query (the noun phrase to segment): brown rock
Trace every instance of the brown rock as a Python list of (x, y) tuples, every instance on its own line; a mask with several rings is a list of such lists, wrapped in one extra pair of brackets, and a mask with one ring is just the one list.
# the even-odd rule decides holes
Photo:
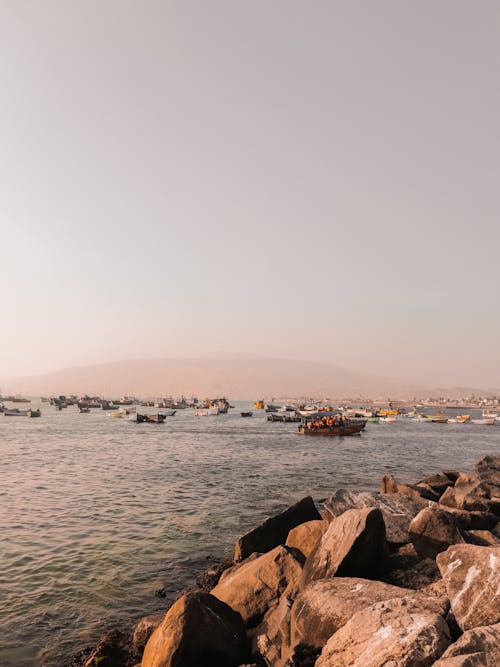
[(467, 542), (481, 546), (500, 546), (500, 539), (495, 535), (491, 532), (487, 530), (472, 530), (467, 532), (466, 537)]
[(273, 605), (265, 615), (261, 623), (249, 633), (252, 643), (252, 655), (262, 660), (271, 667), (284, 667), (290, 654), (290, 613), (293, 602), (293, 598), (285, 591), (279, 599), (279, 601)]
[(404, 493), (416, 497), (422, 497), (434, 501), (439, 500), (439, 495), (429, 486), (423, 483), (419, 485), (408, 485), (397, 481), (391, 474), (387, 474), (382, 478), (381, 487), (381, 494), (387, 494)]
[(100, 667), (124, 667), (129, 661), (130, 637), (117, 629), (113, 629), (102, 636), (99, 641), (96, 648), (94, 649), (84, 663), (85, 667), (95, 667), (96, 664)]
[(209, 667), (236, 667), (247, 660), (247, 644), (243, 622), (239, 614), (210, 594), (200, 591), (194, 591), (183, 596), (173, 604), (162, 622), (149, 639), (145, 649), (142, 661), (142, 667), (198, 667), (202, 665)]
[(328, 522), (321, 520), (315, 520), (306, 522), (292, 529), (289, 533), (285, 545), (296, 548), (307, 558), (314, 549), (328, 526)]
[(166, 611), (160, 611), (142, 618), (135, 627), (133, 631), (131, 647), (131, 653), (135, 658), (140, 659), (142, 656), (147, 642), (152, 634), (162, 622), (166, 614)]
[(436, 561), (446, 585), (451, 608), (459, 626), (464, 631), (478, 626), (494, 624), (500, 622), (500, 599), (498, 593), (500, 577), (500, 547), (482, 547), (469, 544), (452, 546), (446, 551), (439, 554)]
[(375, 507), (361, 510), (349, 510), (333, 520), (314, 550), (307, 559), (304, 568), (302, 580), (303, 585), (315, 580), (336, 576), (357, 576), (370, 578), (380, 571), (383, 565), (386, 552), (385, 527), (381, 511)]
[(489, 455), (480, 460), (476, 466), (476, 471), (484, 488), (487, 490), (488, 498), (500, 497), (500, 456), (493, 456)]
[(462, 510), (447, 506), (440, 503), (437, 507), (443, 511), (453, 514), (461, 529), (466, 530), (493, 530), (499, 519), (493, 514), (489, 512), (473, 511)]
[(321, 516), (315, 506), (310, 496), (303, 499), (283, 512), (267, 519), (261, 524), (237, 540), (235, 549), (234, 560), (241, 561), (255, 552), (260, 553), (265, 553), (280, 545), (284, 545), (290, 530), (303, 523), (313, 520), (321, 520)]
[(297, 590), (302, 570), (302, 565), (296, 550), (280, 546), (263, 555), (255, 554), (246, 560), (225, 571), (222, 575), (217, 585), (211, 592), (214, 596), (226, 603), (232, 608), (240, 613), (245, 623), (255, 623), (279, 598), (288, 587), (290, 595)]
[(458, 476), (458, 472), (452, 477), (444, 472), (438, 474), (426, 477), (418, 481), (415, 486), (425, 485), (425, 487), (431, 488), (437, 495), (441, 496), (448, 487), (453, 485)]
[(425, 508), (419, 512), (410, 524), (409, 529), (410, 538), (418, 554), (423, 557), (431, 558), (435, 558), (437, 554), (454, 544), (465, 543), (465, 540), (458, 526), (458, 522), (450, 513), (434, 508)]
[(380, 579), (387, 583), (397, 586), (416, 590), (420, 590), (441, 580), (440, 572), (434, 559), (427, 558), (423, 558), (417, 554), (412, 544), (408, 544), (400, 548), (386, 559), (385, 569)]
[(329, 639), (316, 663), (316, 667), (344, 667), (348, 666), (379, 667), (383, 665), (393, 667), (428, 667), (438, 659), (450, 643), (450, 637), (448, 627), (442, 616), (423, 606), (421, 600), (410, 597), (405, 597), (377, 603), (356, 614)]
[(322, 648), (333, 634), (344, 625), (355, 614), (380, 601), (408, 596), (421, 600), (423, 605), (435, 612), (445, 616), (448, 609), (447, 599), (443, 597), (439, 599), (435, 597), (429, 598), (408, 589), (390, 585), (382, 582), (358, 578), (336, 577), (337, 578), (318, 580), (308, 585), (296, 598), (291, 611), (290, 638), (292, 649), (301, 643), (311, 646)]
[(497, 667), (500, 663), (500, 624), (496, 624), (491, 626), (482, 626), (466, 631), (455, 643), (451, 644), (438, 661), (434, 663), (435, 667)]
[(325, 501), (324, 506), (332, 518), (340, 515), (347, 510), (355, 508), (360, 509), (371, 507), (378, 507), (382, 512), (386, 529), (386, 537), (388, 542), (393, 545), (400, 546), (409, 542), (408, 528), (411, 521), (421, 509), (428, 506), (429, 502), (415, 495), (402, 493), (384, 494), (369, 492), (353, 492), (345, 489), (341, 489)]
[[(500, 513), (500, 485), (496, 479), (499, 474), (494, 465), (489, 466), (485, 463), (479, 462), (478, 467), (480, 472), (470, 473), (460, 473), (455, 483), (454, 487), (449, 487), (443, 494), (440, 499), (440, 503), (452, 507), (473, 511), (492, 512), (498, 516)], [(486, 457), (486, 459), (492, 459), (495, 457)]]

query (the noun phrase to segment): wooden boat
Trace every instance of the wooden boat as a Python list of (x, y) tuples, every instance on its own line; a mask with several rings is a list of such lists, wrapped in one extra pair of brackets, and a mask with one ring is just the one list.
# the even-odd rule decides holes
[(32, 418), (36, 418), (41, 417), (41, 410), (39, 409), (33, 409), (29, 410), (29, 416)]
[(88, 407), (79, 407), (79, 412), (82, 413), (90, 413), (90, 408)]
[(251, 417), (253, 416), (253, 412), (251, 411), (243, 411), (245, 412), (241, 412), (241, 417)]
[(162, 409), (160, 414), (164, 415), (166, 417), (170, 417), (175, 415), (176, 414), (176, 410), (174, 409)]
[(316, 428), (310, 428), (305, 421), (299, 428), (299, 433), (304, 435), (321, 436), (344, 436), (353, 435), (361, 432), (365, 428), (367, 421), (365, 420), (347, 420), (342, 424), (329, 427), (328, 426)]
[(267, 421), (273, 422), (292, 423), (298, 423), (302, 421), (302, 417), (293, 413), (288, 412), (276, 413), (271, 413), (267, 415)]

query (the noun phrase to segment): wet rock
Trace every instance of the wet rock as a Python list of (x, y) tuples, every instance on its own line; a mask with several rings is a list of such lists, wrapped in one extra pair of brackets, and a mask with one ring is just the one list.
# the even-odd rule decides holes
[(301, 643), (322, 648), (333, 634), (344, 625), (355, 614), (378, 602), (390, 599), (408, 597), (421, 600), (423, 605), (442, 615), (446, 614), (449, 605), (446, 597), (436, 598), (428, 598), (411, 590), (376, 581), (358, 578), (338, 577), (320, 580), (311, 583), (298, 595), (291, 610), (290, 639), (292, 648)]
[(265, 553), (286, 542), (289, 531), (303, 523), (314, 520), (321, 520), (321, 516), (310, 496), (301, 500), (283, 512), (267, 519), (261, 524), (240, 538), (236, 543), (234, 561), (241, 561), (255, 552), (260, 553)]
[(434, 663), (435, 667), (495, 667), (500, 665), (500, 624), (496, 624), (491, 626), (482, 626), (466, 631), (455, 643), (451, 644), (438, 661)]
[(497, 624), (500, 620), (500, 600), (498, 596), (498, 589), (500, 578), (500, 547), (482, 547), (469, 544), (452, 546), (446, 551), (439, 554), (436, 561), (447, 588), (448, 595), (453, 613), (460, 627), (463, 631), (479, 626)]
[(419, 512), (409, 525), (409, 536), (418, 554), (423, 557), (431, 558), (435, 558), (437, 554), (454, 544), (465, 543), (464, 537), (458, 526), (458, 522), (452, 514), (435, 508), (425, 508)]
[(442, 654), (451, 642), (448, 627), (443, 617), (422, 605), (420, 600), (406, 597), (377, 603), (356, 614), (329, 639), (316, 663), (316, 667), (345, 667), (349, 665), (357, 665), (365, 667), (380, 667), (384, 665), (395, 667), (427, 667), (432, 665)]
[(101, 637), (97, 646), (91, 653), (87, 660), (84, 662), (85, 667), (123, 667), (130, 664), (130, 637), (119, 630), (113, 629)]
[(325, 501), (324, 506), (332, 518), (340, 515), (347, 510), (355, 508), (360, 509), (371, 507), (378, 507), (382, 512), (386, 529), (386, 538), (389, 543), (396, 546), (404, 545), (410, 541), (408, 530), (410, 522), (418, 513), (422, 509), (428, 506), (429, 502), (416, 495), (404, 493), (382, 494), (370, 492), (357, 492), (341, 489)]
[(246, 560), (225, 571), (222, 575), (217, 585), (212, 591), (212, 595), (225, 602), (232, 608), (240, 613), (245, 623), (254, 624), (263, 616), (270, 606), (276, 602), (284, 591), (288, 589), (291, 596), (298, 588), (299, 582), (302, 571), (302, 555), (294, 549), (279, 546), (264, 555), (254, 554)]
[(286, 543), (287, 546), (295, 547), (307, 558), (314, 549), (328, 526), (328, 522), (321, 520), (316, 520), (312, 521), (306, 522), (294, 528), (289, 532)]
[(376, 575), (382, 569), (386, 553), (385, 526), (381, 511), (377, 508), (360, 509), (349, 510), (333, 520), (314, 550), (307, 559), (303, 569), (302, 586), (314, 580), (338, 576), (356, 576), (370, 578)]
[(172, 605), (161, 624), (152, 635), (147, 643), (142, 660), (142, 667), (198, 667), (202, 665), (209, 667), (235, 667), (248, 660), (247, 644), (244, 626), (240, 615), (223, 602), (211, 595), (201, 591), (194, 591), (183, 596)]
[(144, 617), (138, 622), (133, 631), (131, 647), (131, 655), (139, 660), (142, 656), (147, 642), (153, 633), (161, 623), (166, 615), (166, 611), (160, 611)]

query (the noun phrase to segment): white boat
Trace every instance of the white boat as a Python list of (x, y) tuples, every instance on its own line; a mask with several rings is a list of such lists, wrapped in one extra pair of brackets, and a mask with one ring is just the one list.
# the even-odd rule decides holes
[(499, 419), (500, 421), (500, 415), (496, 412), (490, 411), (486, 411), (486, 410), (482, 412), (482, 417), (486, 419), (495, 419), (493, 420)]
[(471, 420), (472, 423), (478, 425), (495, 425), (495, 418), (486, 418), (482, 417), (484, 418), (472, 419)]
[(162, 414), (168, 417), (170, 416), (174, 416), (176, 414), (176, 410), (174, 409), (161, 409), (160, 412), (160, 414)]
[(392, 423), (397, 421), (396, 417), (394, 416), (382, 416), (379, 418), (379, 422), (386, 423)]
[(7, 416), (27, 416), (29, 411), (27, 410), (22, 410), (15, 408), (11, 408), (9, 409), (5, 409), (4, 411), (4, 415)]
[(218, 415), (219, 413), (219, 408), (215, 407), (211, 407), (213, 408), (207, 408), (195, 410), (195, 415), (199, 417), (212, 416)]

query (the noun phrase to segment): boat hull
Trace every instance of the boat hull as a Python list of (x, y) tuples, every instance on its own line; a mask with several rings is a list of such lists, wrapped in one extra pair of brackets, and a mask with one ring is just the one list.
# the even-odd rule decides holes
[(361, 422), (358, 424), (354, 424), (342, 427), (338, 426), (329, 428), (309, 429), (303, 426), (299, 427), (299, 433), (304, 435), (319, 436), (342, 436), (353, 435), (361, 432), (365, 428), (366, 422)]

